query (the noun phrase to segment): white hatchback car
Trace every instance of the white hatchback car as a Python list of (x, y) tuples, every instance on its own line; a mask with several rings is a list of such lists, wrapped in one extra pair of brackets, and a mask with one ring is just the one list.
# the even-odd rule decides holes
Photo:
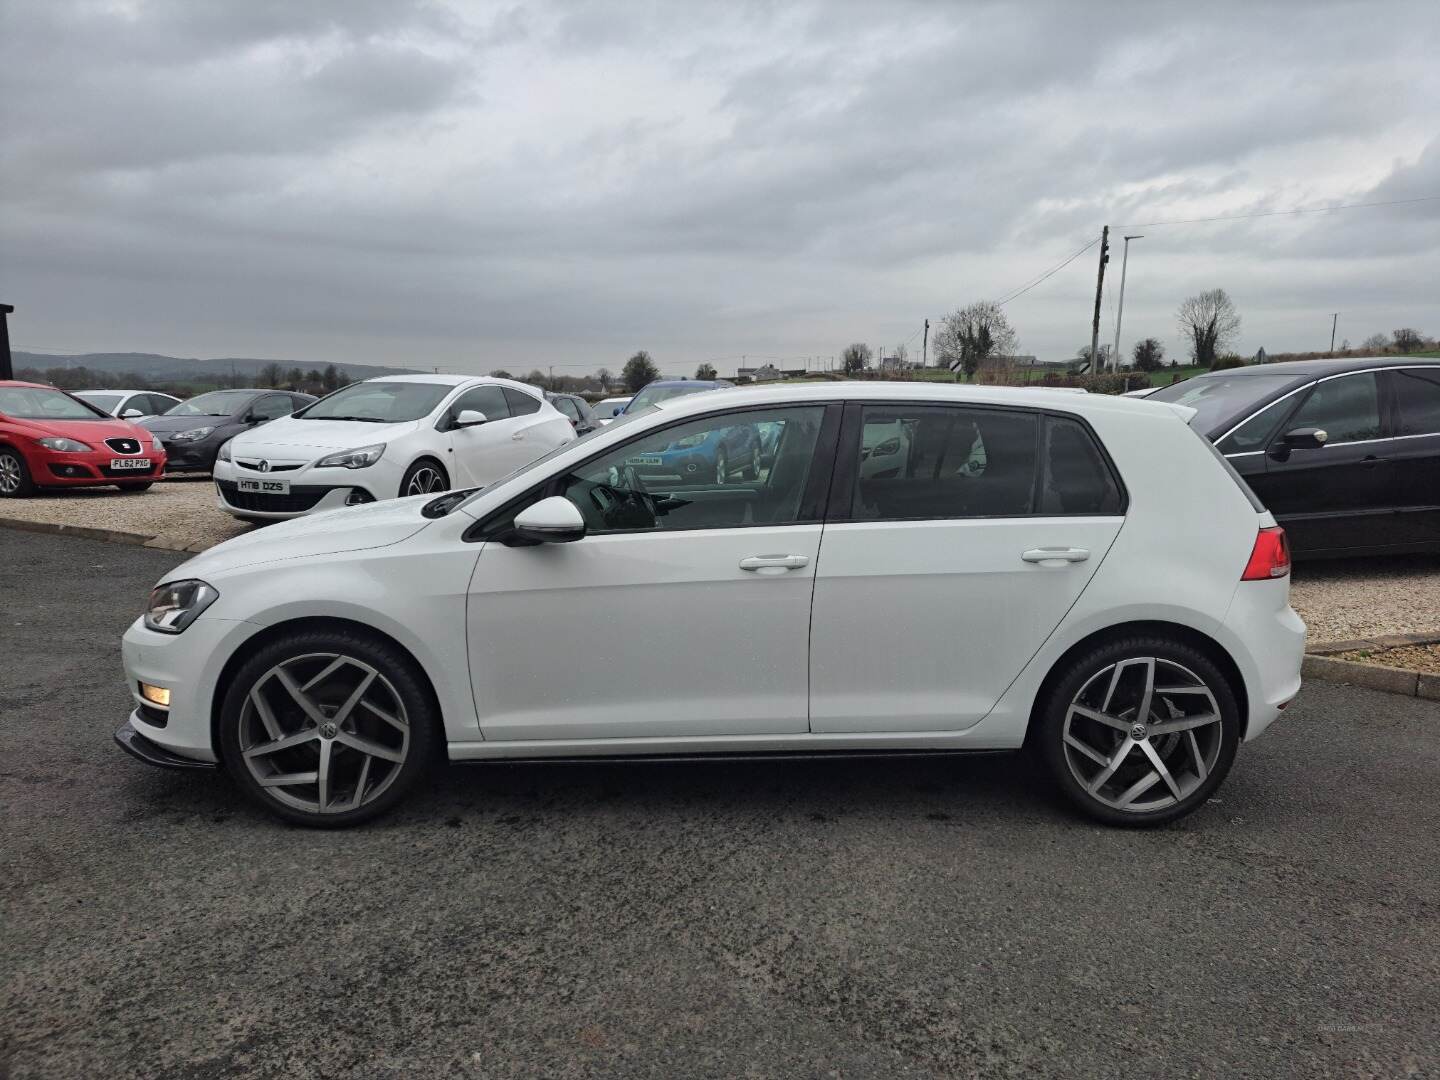
[[(124, 638), (123, 657), (136, 708), (116, 737), (132, 754), (157, 765), (224, 769), (251, 797), (292, 822), (339, 827), (378, 815), (410, 791), (439, 753), (460, 760), (998, 750), (1030, 744), (1077, 806), (1110, 824), (1159, 824), (1194, 810), (1221, 784), (1240, 743), (1260, 735), (1298, 692), (1305, 627), (1289, 605), (1289, 559), (1283, 533), (1177, 405), (1038, 390), (904, 384), (822, 384), (693, 394), (627, 417), (481, 490), (342, 510), (230, 540), (169, 572)], [(631, 461), (715, 444), (740, 425), (780, 425), (772, 462), (743, 479), (680, 470), (663, 481), (643, 480)], [(905, 430), (904, 468), (867, 475), (862, 450), (896, 436)]]
[(235, 437), (220, 450), (213, 472), (221, 508), (245, 520), (274, 520), (397, 497), (485, 485), (576, 437), (571, 423), (536, 388), (504, 379), (442, 375), (385, 376), (352, 384), (287, 417)]

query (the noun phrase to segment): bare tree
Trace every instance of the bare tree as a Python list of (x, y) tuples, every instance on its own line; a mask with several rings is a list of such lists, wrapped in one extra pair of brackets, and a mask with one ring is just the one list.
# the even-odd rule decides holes
[(1376, 333), (1367, 337), (1361, 344), (1362, 351), (1369, 353), (1383, 353), (1388, 350), (1390, 343), (1389, 337), (1382, 333)]
[(285, 377), (285, 371), (280, 363), (272, 362), (263, 366), (258, 373), (258, 381), (261, 386), (274, 388), (280, 386)]
[(1095, 374), (1103, 373), (1110, 368), (1113, 350), (1112, 345), (1103, 343), (1099, 347), (1099, 364), (1092, 363), (1091, 345), (1087, 344), (1083, 345), (1077, 349), (1075, 370), (1089, 372)]
[(866, 369), (872, 359), (873, 353), (869, 345), (862, 343), (853, 343), (844, 349), (842, 356), (843, 369), (846, 375), (854, 375)]
[(896, 361), (897, 365), (903, 367), (906, 363), (908, 359), (908, 348), (906, 344), (902, 343), (894, 347), (892, 354), (892, 358)]
[(613, 378), (611, 371), (607, 368), (601, 367), (596, 373), (595, 379), (599, 382), (601, 393), (608, 392), (609, 386)]
[(944, 317), (934, 338), (937, 359), (953, 368), (957, 363), (967, 377), (971, 377), (987, 361), (996, 357), (1013, 355), (1017, 350), (1017, 336), (1000, 307), (991, 301), (977, 301)]
[(1393, 331), (1393, 341), (1398, 352), (1405, 353), (1415, 351), (1421, 348), (1424, 340), (1422, 333), (1414, 328), (1400, 328)]
[(710, 362), (703, 362), (696, 368), (695, 377), (698, 380), (714, 380), (718, 378), (718, 373), (715, 367)]
[(1151, 336), (1135, 344), (1133, 355), (1133, 366), (1138, 370), (1146, 372), (1158, 371), (1163, 365), (1164, 348), (1161, 342)]
[(1177, 317), (1181, 333), (1190, 341), (1192, 359), (1201, 366), (1212, 367), (1217, 357), (1234, 339), (1240, 328), (1241, 320), (1233, 302), (1224, 290), (1218, 288), (1200, 293), (1185, 300), (1178, 309)]

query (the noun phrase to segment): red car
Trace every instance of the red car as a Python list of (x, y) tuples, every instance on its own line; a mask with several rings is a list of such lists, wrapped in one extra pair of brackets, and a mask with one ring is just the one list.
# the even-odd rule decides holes
[(49, 386), (15, 381), (0, 381), (0, 498), (27, 496), (38, 487), (94, 486), (111, 484), (125, 491), (144, 491), (163, 474), (167, 454), (152, 433), (124, 419), (117, 419), (75, 397)]

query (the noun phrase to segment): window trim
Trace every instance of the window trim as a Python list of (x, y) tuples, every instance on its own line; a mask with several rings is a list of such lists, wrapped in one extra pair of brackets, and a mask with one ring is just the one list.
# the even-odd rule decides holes
[[(461, 538), (468, 543), (495, 541), (503, 543), (508, 530), (498, 526), (529, 503), (560, 493), (560, 481), (611, 453), (662, 432), (687, 425), (699, 419), (799, 408), (818, 408), (822, 411), (821, 424), (795, 520), (780, 524), (763, 522), (698, 528), (627, 530), (587, 533), (587, 536), (642, 536), (675, 535), (699, 531), (723, 531), (824, 524), (841, 423), (842, 401), (803, 401), (783, 403), (755, 403), (720, 412), (685, 417), (645, 430), (621, 442), (611, 444), (539, 481), (468, 527)], [(829, 458), (826, 463), (827, 439)]]
[[(1123, 477), (1103, 441), (1085, 416), (1058, 409), (993, 403), (955, 402), (908, 399), (861, 399), (845, 401), (845, 423), (841, 433), (828, 501), (837, 512), (827, 512), (825, 524), (903, 524), (940, 521), (1015, 521), (1039, 518), (1123, 518), (1128, 514), (1129, 496)], [(959, 515), (907, 518), (856, 518), (849, 515), (858, 478), (860, 444), (863, 428), (863, 409), (867, 407), (892, 408), (927, 408), (1020, 414), (1034, 417), (1036, 431), (1035, 466), (1030, 495), (1030, 511), (1025, 514)], [(1114, 513), (1042, 513), (1038, 510), (1044, 453), (1049, 435), (1046, 421), (1050, 418), (1073, 421), (1079, 424), (1098, 452), (1116, 487), (1119, 497), (1119, 507)], [(846, 517), (837, 511), (845, 507)]]

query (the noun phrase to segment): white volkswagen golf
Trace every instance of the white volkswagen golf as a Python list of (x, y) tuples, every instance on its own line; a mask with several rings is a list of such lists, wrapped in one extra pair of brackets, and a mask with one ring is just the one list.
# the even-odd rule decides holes
[(487, 484), (576, 437), (568, 419), (532, 387), (503, 379), (441, 375), (388, 376), (350, 385), (285, 418), (237, 436), (220, 449), (213, 473), (221, 508), (244, 520), (275, 520), (397, 497)]
[[(1223, 780), (1241, 743), (1259, 736), (1298, 692), (1305, 627), (1289, 605), (1289, 557), (1283, 533), (1177, 405), (1042, 390), (838, 383), (690, 395), (623, 419), (482, 489), (332, 512), (228, 541), (166, 574), (122, 646), (135, 709), (116, 739), (137, 758), (167, 767), (222, 768), (254, 799), (291, 822), (341, 827), (379, 815), (409, 792), (435, 760), (979, 751), (1033, 747), (1073, 803), (1105, 823), (1147, 825), (1173, 820), (1202, 804)], [(772, 463), (742, 479), (686, 464), (746, 426), (779, 425)], [(886, 470), (866, 469), (866, 449), (896, 441)], [(636, 468), (660, 459), (675, 469)]]

